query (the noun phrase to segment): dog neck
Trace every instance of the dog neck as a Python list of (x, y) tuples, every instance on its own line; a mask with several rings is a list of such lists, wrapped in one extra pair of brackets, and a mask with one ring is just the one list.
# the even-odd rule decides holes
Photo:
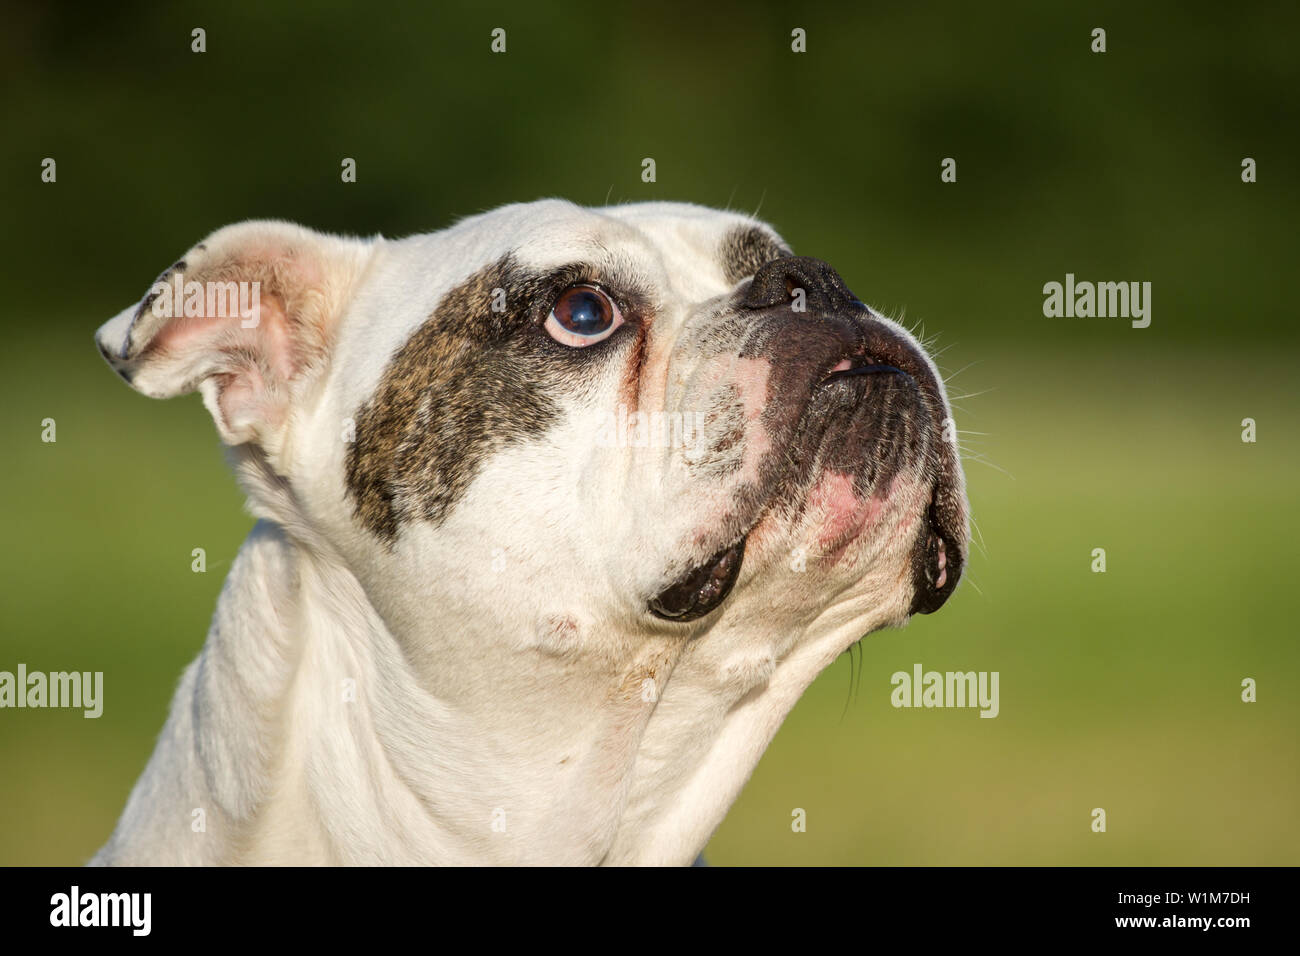
[(713, 628), (707, 642), (638, 634), (625, 655), (587, 657), (540, 646), (498, 661), (464, 651), (489, 637), (466, 632), (463, 618), (454, 636), (426, 630), (420, 641), (398, 639), (348, 569), (264, 519), (242, 547), (222, 592), (206, 644), (183, 678), (157, 748), (113, 836), (95, 862), (429, 864), (690, 863), (702, 849), (798, 696), (851, 638), (830, 632), (820, 641), (795, 647), (793, 631), (744, 620)]

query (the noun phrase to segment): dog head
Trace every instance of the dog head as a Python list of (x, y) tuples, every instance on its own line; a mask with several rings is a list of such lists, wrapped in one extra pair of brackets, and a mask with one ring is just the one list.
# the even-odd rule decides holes
[[(144, 300), (100, 328), (102, 355), (134, 388), (160, 398), (198, 389), (237, 461), (252, 507), (323, 559), (351, 573), (429, 694), (476, 715), (501, 749), (544, 776), (530, 755), (571, 750), (586, 771), (564, 786), (603, 794), (586, 838), (596, 859), (689, 860), (721, 817), (789, 708), (821, 669), (867, 632), (937, 609), (955, 589), (967, 554), (967, 510), (948, 401), (932, 362), (908, 332), (864, 305), (827, 263), (795, 255), (772, 229), (747, 217), (682, 204), (650, 203), (590, 210), (557, 200), (503, 207), (436, 233), (396, 241), (343, 239), (276, 222), (248, 222), (217, 231), (161, 276)], [(539, 718), (517, 744), (499, 742)]]

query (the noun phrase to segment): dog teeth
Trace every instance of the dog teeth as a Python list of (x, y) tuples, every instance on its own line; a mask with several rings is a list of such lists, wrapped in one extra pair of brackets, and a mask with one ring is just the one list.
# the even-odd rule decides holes
[(947, 581), (947, 557), (945, 543), (941, 537), (933, 536), (935, 555), (935, 563), (931, 579), (933, 588), (940, 591)]

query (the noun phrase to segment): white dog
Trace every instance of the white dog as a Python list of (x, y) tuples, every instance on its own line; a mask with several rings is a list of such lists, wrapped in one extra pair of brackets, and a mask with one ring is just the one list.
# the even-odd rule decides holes
[(166, 271), (147, 297), (98, 330), (99, 350), (131, 386), (155, 398), (200, 390), (259, 521), (233, 564), (203, 650), (184, 675), (156, 750), (96, 864), (687, 864), (696, 858), (797, 699), (817, 674), (864, 634), (940, 607), (956, 585), (967, 549), (967, 508), (944, 388), (929, 359), (904, 329), (864, 307), (826, 263), (794, 256), (770, 227), (738, 215), (682, 204), (652, 203), (588, 210), (560, 200), (508, 206), (432, 234), (395, 241), (333, 237), (281, 222), (247, 222), (219, 230)]

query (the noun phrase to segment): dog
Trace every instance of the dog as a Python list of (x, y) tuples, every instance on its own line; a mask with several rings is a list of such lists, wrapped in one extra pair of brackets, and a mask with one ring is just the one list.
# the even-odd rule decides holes
[(249, 221), (218, 230), (161, 275), (146, 297), (97, 330), (99, 352), (134, 389), (155, 398), (200, 392), (257, 521), (226, 579), (204, 647), (182, 678), (157, 746), (96, 864), (363, 864), (685, 865), (695, 861), (787, 714), (817, 674), (867, 633), (940, 608), (956, 587), (968, 553), (968, 509), (950, 409), (937, 368), (908, 331), (864, 305), (828, 263), (795, 254), (772, 228), (750, 217), (687, 204), (650, 202), (595, 209), (546, 200), (497, 208), (434, 233), (397, 240), (342, 238), (280, 221)]

